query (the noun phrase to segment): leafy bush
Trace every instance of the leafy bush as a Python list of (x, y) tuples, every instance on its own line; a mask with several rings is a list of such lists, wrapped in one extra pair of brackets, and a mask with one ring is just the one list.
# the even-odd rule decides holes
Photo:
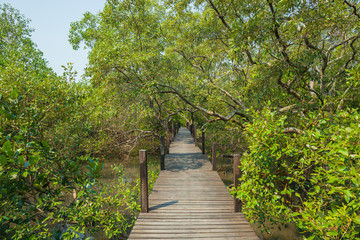
[(1, 200), (0, 209), (1, 214), (0, 221), (0, 236), (9, 239), (22, 239), (37, 236), (40, 240), (50, 237), (49, 227), (61, 222), (61, 214), (60, 207), (65, 204), (67, 198), (75, 190), (87, 192), (95, 182), (95, 178), (99, 175), (102, 166), (96, 161), (89, 159), (89, 170), (87, 174), (82, 168), (82, 163), (87, 161), (86, 157), (68, 158), (62, 158), (41, 136), (39, 130), (41, 126), (42, 116), (37, 108), (30, 105), (24, 107), (24, 97), (14, 88), (8, 98), (0, 95), (0, 164), (0, 196)]
[(308, 117), (298, 120), (301, 131), (299, 134), (283, 132), (289, 124), (286, 117), (277, 115), (266, 108), (260, 113), (255, 113), (254, 122), (247, 125), (246, 134), (249, 144), (249, 151), (243, 155), (241, 169), (243, 174), (241, 178), (242, 183), (237, 192), (237, 196), (244, 202), (244, 211), (252, 220), (265, 224), (265, 222), (287, 224), (294, 221), (300, 232), (305, 233), (306, 239), (359, 239), (360, 225), (360, 130), (360, 114), (352, 110), (340, 112), (335, 116), (325, 112), (310, 112)]
[[(60, 236), (63, 238), (72, 239), (75, 237), (80, 237), (82, 233), (86, 235), (91, 235), (97, 232), (101, 231), (105, 233), (107, 237), (117, 239), (126, 238), (132, 226), (134, 225), (136, 218), (140, 211), (140, 179), (136, 179), (135, 184), (131, 181), (127, 180), (124, 174), (123, 166), (121, 164), (112, 168), (117, 177), (115, 184), (98, 184), (96, 187), (96, 191), (91, 194), (84, 197), (78, 195), (79, 199), (73, 208), (64, 209), (69, 222), (74, 224), (69, 224), (66, 232)], [(149, 194), (150, 194), (156, 179), (158, 175), (158, 171), (149, 171)]]
[[(85, 155), (71, 158), (62, 156), (43, 139), (41, 131), (43, 116), (38, 108), (23, 102), (25, 98), (14, 88), (10, 94), (0, 95), (0, 195), (1, 202), (0, 207), (0, 237), (8, 239), (48, 239), (52, 237), (56, 239), (71, 239), (85, 237), (100, 230), (104, 231), (107, 236), (118, 238), (125, 235), (128, 230), (133, 224), (139, 211), (139, 180), (135, 185), (125, 180), (121, 166), (116, 168), (118, 179), (117, 184), (112, 186), (102, 186), (96, 181), (103, 166), (96, 160), (92, 160)], [(150, 184), (154, 183), (157, 176), (156, 172), (150, 174)]]

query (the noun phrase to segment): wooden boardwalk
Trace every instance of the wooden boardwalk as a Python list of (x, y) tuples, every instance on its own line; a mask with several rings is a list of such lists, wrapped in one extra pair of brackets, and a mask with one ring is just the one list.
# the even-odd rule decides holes
[(189, 132), (186, 128), (181, 128), (174, 141), (171, 145), (170, 152), (166, 157), (166, 170), (160, 173), (153, 190), (149, 198), (149, 213), (141, 213), (138, 218), (128, 239), (228, 239), (237, 240), (235, 239), (252, 240), (259, 239), (242, 213), (234, 213), (233, 200), (225, 186), (216, 171), (211, 171), (212, 166), (205, 156), (201, 153), (200, 149), (194, 146), (194, 142)]

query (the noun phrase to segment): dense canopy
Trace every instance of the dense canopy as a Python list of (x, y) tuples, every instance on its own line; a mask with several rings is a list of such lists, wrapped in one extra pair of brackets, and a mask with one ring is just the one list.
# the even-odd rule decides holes
[[(262, 230), (271, 231), (268, 223), (287, 225), (293, 222), (306, 239), (359, 239), (360, 225), (360, 145), (359, 96), (360, 3), (356, 0), (298, 0), (108, 0), (100, 14), (85, 13), (80, 21), (71, 24), (69, 40), (75, 50), (84, 47), (89, 49), (89, 62), (86, 71), (87, 80), (75, 83), (71, 64), (67, 66), (63, 77), (55, 76), (32, 41), (28, 21), (9, 5), (1, 5), (0, 52), (0, 111), (0, 153), (1, 205), (0, 234), (17, 239), (41, 232), (45, 238), (56, 234), (49, 231), (59, 223), (72, 222), (77, 232), (102, 229), (109, 235), (120, 239), (130, 226), (138, 210), (137, 196), (124, 191), (120, 193), (121, 201), (104, 194), (97, 198), (91, 193), (101, 167), (93, 157), (102, 158), (120, 152), (129, 155), (142, 139), (149, 137), (156, 139), (163, 134), (170, 134), (171, 123), (179, 122), (197, 125), (197, 129), (209, 133), (213, 140), (234, 143), (234, 152), (243, 148), (241, 187), (232, 191), (244, 204), (243, 210), (248, 219), (261, 225)], [(128, 210), (101, 222), (104, 207), (121, 206)], [(62, 192), (75, 195), (73, 202), (60, 211), (58, 206), (63, 200)], [(80, 209), (91, 205), (91, 210), (100, 212), (94, 217)], [(119, 186), (130, 188), (123, 180)], [(81, 166), (86, 163), (89, 168), (87, 172)], [(45, 197), (43, 192), (54, 191)], [(94, 207), (93, 202), (104, 203)], [(76, 234), (70, 229), (67, 234)]]

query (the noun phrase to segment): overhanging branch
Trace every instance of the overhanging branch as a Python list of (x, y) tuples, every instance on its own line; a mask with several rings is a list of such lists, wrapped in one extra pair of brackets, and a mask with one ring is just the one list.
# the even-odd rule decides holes
[(232, 121), (242, 126), (244, 125), (239, 121), (233, 118), (236, 116), (239, 116), (245, 120), (245, 121), (250, 122), (250, 117), (248, 116), (244, 113), (237, 110), (232, 111), (229, 115), (226, 116), (219, 113), (215, 111), (211, 111), (197, 105), (192, 102), (177, 90), (170, 86), (161, 84), (158, 86), (163, 87), (171, 90), (169, 90), (161, 91), (157, 93), (166, 93), (175, 94), (180, 97), (183, 101), (192, 107), (210, 116), (216, 117), (217, 120), (228, 121)]

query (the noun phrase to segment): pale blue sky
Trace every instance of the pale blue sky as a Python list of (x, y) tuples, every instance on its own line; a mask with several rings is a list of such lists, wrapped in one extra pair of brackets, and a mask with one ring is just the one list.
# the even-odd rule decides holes
[(40, 50), (44, 53), (44, 57), (48, 60), (50, 66), (61, 76), (63, 72), (61, 65), (65, 65), (69, 62), (73, 62), (75, 68), (79, 73), (78, 79), (83, 74), (83, 70), (87, 63), (87, 50), (80, 49), (76, 51), (73, 50), (68, 40), (69, 31), (71, 22), (77, 21), (81, 19), (83, 14), (87, 11), (93, 13), (97, 13), (102, 10), (106, 0), (0, 0), (0, 3), (6, 3), (11, 5), (27, 18), (31, 20), (30, 27), (35, 30), (32, 35), (32, 39), (37, 45)]

